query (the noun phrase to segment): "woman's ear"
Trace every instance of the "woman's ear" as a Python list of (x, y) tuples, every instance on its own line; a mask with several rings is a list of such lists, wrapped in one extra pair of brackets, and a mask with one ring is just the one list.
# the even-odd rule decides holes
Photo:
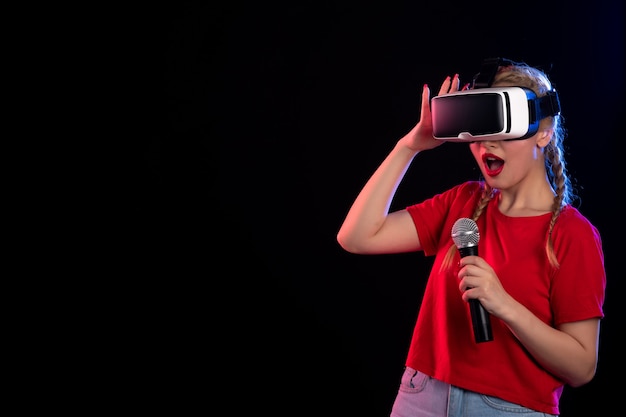
[(539, 131), (536, 137), (536, 145), (541, 148), (544, 148), (549, 143), (552, 138), (553, 132), (554, 134), (553, 129), (547, 129)]

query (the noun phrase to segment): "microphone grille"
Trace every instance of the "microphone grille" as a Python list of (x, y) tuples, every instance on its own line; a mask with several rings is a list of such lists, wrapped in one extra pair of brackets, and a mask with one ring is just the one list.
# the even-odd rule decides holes
[(453, 224), (451, 236), (457, 248), (463, 248), (477, 246), (480, 236), (476, 222), (468, 218), (460, 218)]

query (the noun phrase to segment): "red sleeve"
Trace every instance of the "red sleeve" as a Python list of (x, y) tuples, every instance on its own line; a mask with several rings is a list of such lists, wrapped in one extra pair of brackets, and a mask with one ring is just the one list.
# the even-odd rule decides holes
[(425, 255), (432, 256), (436, 254), (440, 245), (444, 242), (450, 241), (450, 232), (453, 222), (462, 217), (471, 217), (476, 203), (476, 199), (480, 197), (481, 192), (480, 183), (476, 181), (468, 181), (430, 198), (420, 203), (407, 207), (407, 210), (411, 215)]
[(605, 295), (606, 279), (601, 237), (597, 229), (573, 207), (568, 206), (560, 215), (555, 225), (553, 236), (555, 251), (560, 267), (556, 270), (552, 281), (551, 298), (555, 325), (597, 317), (603, 318), (603, 306)]

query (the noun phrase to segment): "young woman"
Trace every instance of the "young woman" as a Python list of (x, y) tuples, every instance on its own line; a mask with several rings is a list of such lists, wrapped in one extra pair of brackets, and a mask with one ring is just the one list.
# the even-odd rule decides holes
[[(417, 155), (441, 145), (445, 141), (433, 137), (429, 87), (423, 87), (420, 121), (395, 146), (359, 193), (339, 230), (337, 240), (346, 251), (359, 254), (383, 254), (416, 251), (436, 257), (426, 287), (405, 364), (405, 369), (391, 413), (393, 417), (440, 416), (542, 416), (559, 414), (559, 400), (565, 384), (575, 387), (588, 383), (595, 375), (606, 278), (601, 240), (598, 230), (572, 205), (574, 194), (566, 169), (563, 149), (564, 131), (560, 113), (543, 118), (536, 133), (526, 139), (474, 141), (468, 144), (484, 178), (462, 183), (431, 198), (398, 211), (389, 212), (391, 200), (407, 169)], [(553, 90), (547, 74), (523, 63), (509, 62), (497, 68), (490, 87), (527, 87), (541, 98)], [(461, 257), (451, 237), (452, 226), (460, 218), (474, 219), (480, 234), (480, 254)], [(492, 341), (475, 343), (468, 300), (478, 300), (491, 318)], [(439, 95), (460, 90), (459, 76), (445, 78)]]

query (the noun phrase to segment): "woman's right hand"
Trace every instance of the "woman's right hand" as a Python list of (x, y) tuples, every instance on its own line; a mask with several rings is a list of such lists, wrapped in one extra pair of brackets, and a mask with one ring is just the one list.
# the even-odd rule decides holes
[[(432, 118), (430, 108), (430, 88), (425, 84), (423, 88), (422, 96), (420, 121), (414, 126), (410, 132), (401, 139), (404, 145), (415, 151), (421, 151), (434, 148), (444, 143), (445, 141), (433, 138)], [(458, 91), (460, 82), (458, 74), (455, 74), (452, 78), (448, 76), (443, 82), (439, 91), (439, 95)], [(465, 85), (462, 90), (468, 89), (468, 85)]]

